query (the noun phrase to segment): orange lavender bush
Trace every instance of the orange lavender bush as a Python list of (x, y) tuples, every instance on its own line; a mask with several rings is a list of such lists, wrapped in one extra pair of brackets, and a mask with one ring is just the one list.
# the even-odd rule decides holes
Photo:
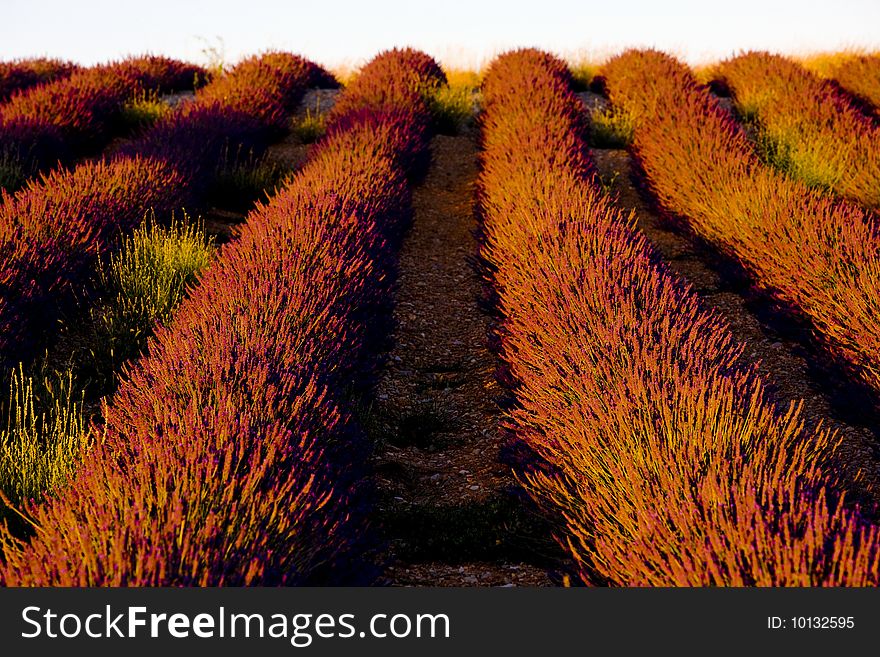
[(858, 55), (844, 59), (832, 65), (825, 71), (825, 75), (833, 79), (845, 90), (857, 98), (870, 105), (875, 115), (880, 119), (880, 54), (874, 53), (870, 54)]
[(57, 59), (45, 58), (33, 58), (4, 62), (0, 62), (0, 103), (8, 100), (11, 96), (43, 83), (66, 78), (81, 68), (75, 64)]
[(805, 430), (799, 406), (779, 406), (718, 315), (701, 307), (695, 294), (668, 271), (629, 217), (615, 210), (599, 185), (583, 138), (582, 108), (560, 67), (545, 54), (527, 50), (504, 54), (487, 69), (484, 88), (482, 172), (479, 181), (483, 231), (482, 254), (488, 264), (502, 317), (501, 354), (510, 371), (517, 404), (508, 421), (511, 432), (540, 458), (519, 474), (523, 485), (557, 523), (557, 538), (578, 566), (578, 574), (585, 583), (620, 585), (876, 585), (880, 580), (880, 532), (843, 504), (837, 481), (826, 466), (837, 439), (825, 429)]
[(827, 189), (873, 209), (880, 207), (880, 126), (862, 113), (849, 96), (832, 83), (821, 79), (791, 59), (762, 52), (751, 52), (721, 63), (714, 70), (715, 83), (729, 89), (740, 114), (757, 125), (760, 145), (769, 162), (810, 185)]
[[(424, 116), (423, 121), (436, 122), (437, 118), (429, 115), (433, 107), (432, 101), (441, 89), (448, 89), (446, 76), (439, 64), (426, 54), (411, 48), (395, 49), (382, 52), (367, 64), (346, 87), (346, 92), (337, 102), (328, 114), (328, 120), (332, 121), (355, 110), (367, 107), (375, 109), (417, 108), (417, 115)], [(412, 170), (418, 175), (423, 172), (425, 161)]]
[(262, 152), (271, 141), (280, 137), (287, 128), (287, 118), (310, 86), (331, 86), (325, 70), (303, 58), (289, 53), (269, 52), (262, 55), (245, 59), (227, 74), (216, 79), (197, 93), (195, 100), (158, 122), (121, 151), (122, 155), (148, 155), (158, 157), (174, 163), (176, 167), (189, 172), (195, 186), (204, 187), (216, 171), (217, 163), (230, 151), (243, 151), (255, 156)]
[(655, 51), (629, 51), (608, 62), (603, 69), (611, 102), (633, 116), (636, 125), (634, 149), (650, 188), (663, 208), (744, 265), (758, 283), (812, 322), (817, 336), (836, 357), (867, 385), (880, 392), (880, 326), (875, 319), (880, 311), (880, 234), (875, 216), (853, 204), (816, 192), (762, 164), (746, 136), (710, 94), (698, 85), (688, 69), (669, 56)]
[(403, 102), (413, 104), (415, 98), (425, 99), (431, 92), (446, 84), (446, 77), (441, 67), (430, 56), (410, 48), (387, 50), (379, 54), (364, 67), (346, 88), (346, 93), (338, 101), (331, 112), (330, 119), (363, 107), (381, 108)]

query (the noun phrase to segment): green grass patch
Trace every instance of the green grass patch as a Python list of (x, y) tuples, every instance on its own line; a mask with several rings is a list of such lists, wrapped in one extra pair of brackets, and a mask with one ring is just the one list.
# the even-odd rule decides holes
[(24, 186), (29, 176), (29, 172), (27, 167), (23, 165), (21, 159), (8, 152), (0, 151), (0, 189), (13, 192)]
[(823, 145), (780, 132), (779, 134), (772, 134), (756, 120), (748, 123), (755, 136), (756, 150), (764, 162), (778, 169), (793, 179), (799, 180), (808, 186), (832, 194), (845, 173), (828, 160), (827, 153)]

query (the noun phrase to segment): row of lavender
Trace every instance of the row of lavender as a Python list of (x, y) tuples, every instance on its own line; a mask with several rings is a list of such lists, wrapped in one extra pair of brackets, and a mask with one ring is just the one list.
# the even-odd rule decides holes
[(193, 89), (198, 79), (204, 79), (205, 71), (199, 67), (159, 56), (144, 56), (71, 72), (53, 81), (25, 88), (0, 105), (0, 155), (5, 171), (0, 184), (16, 186), (37, 172), (47, 170), (60, 162), (69, 163), (74, 158), (96, 152), (127, 127), (122, 117), (125, 106), (143, 96)]
[(876, 215), (849, 201), (816, 191), (764, 164), (744, 131), (696, 79), (688, 67), (658, 51), (628, 51), (608, 61), (601, 70), (611, 103), (631, 116), (635, 125), (634, 150), (652, 192), (664, 210), (744, 266), (758, 284), (812, 324), (817, 339), (826, 346), (829, 353), (875, 392), (880, 391), (880, 327), (876, 320), (880, 307), (880, 224)]
[(164, 118), (112, 157), (80, 164), (71, 170), (57, 170), (0, 202), (0, 363), (7, 368), (29, 360), (55, 336), (58, 316), (87, 282), (98, 256), (117, 247), (119, 237), (141, 222), (149, 209), (163, 217), (182, 207), (200, 203), (217, 170), (216, 164), (225, 148), (262, 149), (286, 128), (286, 118), (308, 87), (333, 83), (327, 72), (299, 57), (275, 52), (243, 61), (228, 74), (201, 89), (194, 100)]
[[(483, 219), (483, 255), (489, 265), (502, 319), (502, 357), (509, 368), (517, 404), (508, 421), (513, 435), (540, 457), (524, 464), (520, 481), (556, 522), (558, 538), (585, 583), (619, 585), (853, 585), (876, 585), (880, 580), (880, 536), (876, 527), (842, 503), (841, 485), (829, 463), (837, 439), (829, 430), (806, 430), (800, 407), (779, 405), (718, 314), (703, 308), (694, 292), (671, 274), (629, 218), (617, 211), (597, 180), (584, 137), (583, 112), (564, 64), (545, 53), (527, 50), (501, 56), (488, 69), (483, 87), (485, 103), (480, 203)], [(615, 69), (617, 84), (630, 70), (619, 64)]]
[(3, 584), (293, 584), (307, 581), (351, 547), (363, 533), (361, 470), (365, 455), (344, 391), (364, 378), (375, 365), (371, 336), (388, 295), (393, 273), (394, 243), (410, 211), (406, 172), (427, 156), (429, 116), (422, 94), (408, 85), (388, 95), (378, 82), (391, 71), (404, 73), (417, 83), (442, 84), (444, 75), (430, 58), (410, 51), (393, 51), (375, 58), (343, 95), (325, 138), (313, 149), (306, 165), (271, 201), (251, 213), (237, 240), (227, 245), (167, 327), (159, 329), (146, 356), (131, 367), (122, 386), (104, 410), (104, 434), (69, 487), (28, 510), (39, 530), (28, 543), (3, 534), (5, 562), (0, 572)]
[(762, 52), (750, 52), (721, 63), (712, 69), (712, 85), (719, 89), (732, 93), (737, 113), (752, 124), (758, 133), (758, 144), (766, 160), (809, 185), (826, 189), (874, 210), (880, 208), (880, 127), (872, 113), (866, 115), (864, 106), (836, 84), (818, 77), (791, 59)]

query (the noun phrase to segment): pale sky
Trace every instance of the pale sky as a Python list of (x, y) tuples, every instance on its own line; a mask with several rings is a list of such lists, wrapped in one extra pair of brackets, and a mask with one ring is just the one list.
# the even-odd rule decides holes
[(746, 48), (799, 53), (848, 47), (880, 48), (880, 0), (728, 0), (715, 2), (695, 0), (528, 0), (435, 0), (428, 2), (413, 0), (287, 0), (0, 0), (0, 60), (40, 55), (57, 56), (88, 64), (151, 51), (205, 64), (205, 48), (221, 49), (227, 63), (272, 47), (297, 52), (327, 66), (354, 65), (391, 46), (416, 46), (450, 64), (472, 66), (512, 46), (537, 46), (566, 56), (578, 52), (599, 55), (618, 52), (629, 46), (654, 46), (671, 52), (693, 63), (726, 57)]

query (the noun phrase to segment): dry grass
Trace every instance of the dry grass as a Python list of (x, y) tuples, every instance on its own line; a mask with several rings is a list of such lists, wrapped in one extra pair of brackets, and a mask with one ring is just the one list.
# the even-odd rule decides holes
[(358, 65), (351, 63), (343, 63), (329, 70), (333, 76), (343, 87), (347, 87), (357, 76), (360, 68)]
[(563, 58), (567, 65), (573, 81), (575, 91), (583, 91), (589, 89), (591, 84), (599, 72), (602, 62), (607, 59), (607, 53), (602, 53), (586, 49), (582, 49), (577, 51), (565, 54)]
[(482, 71), (473, 69), (453, 68), (444, 67), (443, 69), (446, 76), (448, 85), (452, 88), (469, 89), (475, 91), (480, 88), (482, 81)]
[(794, 59), (807, 69), (824, 78), (834, 78), (836, 70), (863, 56), (877, 55), (877, 53), (861, 48), (846, 48), (836, 51), (824, 51), (795, 56)]

